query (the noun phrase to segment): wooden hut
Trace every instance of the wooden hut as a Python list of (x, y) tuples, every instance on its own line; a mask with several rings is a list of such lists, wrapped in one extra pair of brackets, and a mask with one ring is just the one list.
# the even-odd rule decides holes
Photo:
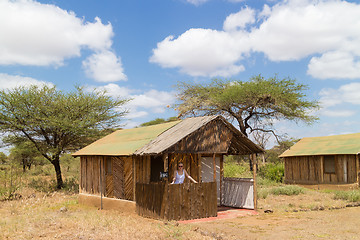
[[(235, 155), (256, 154), (264, 151), (229, 123), (222, 116), (204, 116), (138, 128), (119, 130), (95, 142), (73, 154), (80, 157), (81, 164), (80, 171), (80, 195), (89, 197), (93, 195), (135, 201), (137, 205), (137, 210), (140, 215), (171, 219), (182, 219), (197, 218), (216, 215), (216, 205), (220, 205), (224, 197), (222, 192), (223, 180), (223, 156), (228, 154)], [(177, 186), (168, 184), (171, 179), (179, 161), (183, 162), (184, 168), (199, 184), (185, 183)], [(173, 198), (173, 196), (182, 196), (179, 198)]]
[(302, 139), (288, 150), (279, 156), (284, 159), (285, 167), (285, 183), (311, 184), (320, 184), (324, 183), (329, 184), (341, 184), (358, 182), (359, 168), (360, 136), (360, 132), (355, 134), (350, 134), (320, 137), (311, 137)]

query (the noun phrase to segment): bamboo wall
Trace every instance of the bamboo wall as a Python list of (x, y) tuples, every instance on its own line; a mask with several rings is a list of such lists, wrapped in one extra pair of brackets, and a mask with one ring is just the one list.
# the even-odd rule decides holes
[[(133, 200), (134, 196), (133, 165), (133, 161), (131, 157), (121, 157), (99, 156), (81, 156), (80, 187), (80, 192), (98, 195), (102, 192), (103, 195), (107, 197), (113, 197), (122, 199)], [(106, 172), (107, 167), (108, 159), (110, 159), (111, 168), (111, 172), (109, 173)], [(102, 181), (102, 188), (100, 188), (100, 184)]]
[(154, 183), (146, 184), (136, 183), (136, 205), (137, 213), (141, 216), (158, 219), (175, 220), (185, 220), (218, 216), (217, 215), (216, 184), (214, 181), (209, 183), (200, 183), (196, 184), (192, 183), (176, 184), (170, 185), (166, 183)]
[[(335, 173), (325, 173), (324, 168), (324, 156), (306, 156), (288, 157), (284, 158), (285, 166), (285, 182), (288, 183), (310, 184), (325, 183), (330, 183), (334, 184), (339, 183), (353, 183), (357, 181), (357, 174), (356, 159), (355, 155), (335, 155)], [(344, 179), (344, 160), (346, 161), (347, 171), (347, 179)]]

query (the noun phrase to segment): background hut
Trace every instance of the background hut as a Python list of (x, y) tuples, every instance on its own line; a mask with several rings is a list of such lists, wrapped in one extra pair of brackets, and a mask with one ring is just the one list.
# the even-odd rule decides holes
[[(259, 153), (264, 151), (251, 141), (221, 116), (191, 117), (184, 120), (138, 128), (119, 130), (95, 142), (73, 154), (73, 156), (80, 156), (81, 165), (80, 174), (80, 194), (102, 195), (107, 197), (135, 201), (140, 205), (144, 197), (148, 200), (150, 192), (154, 192), (156, 187), (160, 189), (160, 195), (179, 187), (165, 185), (172, 180), (178, 162), (183, 162), (184, 168), (195, 180), (202, 184), (199, 188), (195, 189), (179, 190), (190, 194), (191, 190), (196, 193), (188, 199), (195, 199), (197, 194), (202, 197), (197, 204), (201, 207), (207, 201), (211, 211), (216, 213), (216, 205), (220, 205), (223, 200), (223, 156), (228, 154), (241, 155)], [(208, 215), (206, 210), (198, 216)], [(190, 201), (183, 200), (182, 206)], [(206, 200), (206, 194), (211, 194), (207, 197), (209, 201)], [(155, 201), (163, 201), (163, 198)], [(171, 217), (175, 219), (179, 217)]]
[(358, 182), (359, 165), (360, 139), (360, 133), (355, 134), (351, 134), (322, 137), (317, 137), (303, 138), (288, 150), (279, 156), (284, 159), (285, 167), (285, 183), (312, 184), (327, 183), (336, 184), (353, 183)]

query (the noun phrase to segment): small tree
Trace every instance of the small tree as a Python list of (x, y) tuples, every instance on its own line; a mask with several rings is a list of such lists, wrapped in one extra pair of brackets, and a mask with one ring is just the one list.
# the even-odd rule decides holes
[(0, 153), (0, 164), (5, 164), (7, 161), (7, 155), (5, 153), (1, 152)]
[(19, 142), (16, 144), (10, 149), (10, 153), (9, 158), (13, 161), (21, 164), (24, 172), (26, 171), (26, 169), (30, 170), (32, 165), (35, 161), (37, 158), (41, 157), (41, 154), (37, 150), (34, 144), (28, 140), (27, 141)]
[(99, 137), (103, 129), (109, 129), (118, 127), (119, 122), (126, 112), (119, 108), (129, 100), (121, 99), (113, 99), (101, 91), (86, 92), (81, 88), (77, 86), (76, 91), (66, 93), (55, 88), (57, 87), (49, 87), (45, 85), (41, 87), (34, 86), (28, 87), (21, 87), (10, 90), (4, 90), (0, 91), (0, 130), (19, 138), (25, 138), (31, 141), (42, 156), (46, 158), (54, 167), (56, 173), (57, 185), (58, 190), (63, 186), (60, 164), (60, 155), (66, 152), (75, 150), (80, 148)]
[[(288, 120), (297, 122), (301, 121), (305, 123), (310, 124), (319, 119), (311, 114), (319, 107), (318, 101), (313, 101), (307, 100), (304, 92), (308, 86), (296, 83), (295, 79), (286, 78), (278, 80), (277, 76), (266, 79), (259, 75), (246, 82), (240, 81), (227, 81), (216, 79), (209, 84), (192, 84), (181, 82), (177, 85), (178, 91), (178, 98), (180, 103), (176, 105), (180, 117), (185, 116), (199, 116), (219, 114), (236, 121), (241, 132), (246, 136), (252, 133), (257, 132), (270, 133), (274, 135), (278, 142), (281, 140), (281, 136), (275, 130), (273, 125), (276, 120)], [(250, 167), (252, 170), (252, 163), (250, 159)]]

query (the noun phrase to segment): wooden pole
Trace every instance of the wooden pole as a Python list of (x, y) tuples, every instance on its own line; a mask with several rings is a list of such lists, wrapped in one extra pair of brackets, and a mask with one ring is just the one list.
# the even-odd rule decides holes
[(257, 186), (256, 175), (257, 167), (256, 163), (257, 159), (256, 158), (256, 154), (252, 154), (251, 157), (252, 157), (253, 169), (253, 192), (254, 206), (254, 210), (257, 210)]
[(324, 181), (324, 156), (320, 156), (320, 183), (323, 183)]
[(356, 163), (356, 177), (358, 185), (360, 186), (360, 184), (359, 179), (360, 181), (359, 176), (360, 172), (359, 171), (359, 156), (360, 155), (356, 154), (356, 161), (355, 159)]
[(216, 184), (216, 156), (214, 152), (213, 157), (213, 179)]
[(136, 201), (136, 164), (135, 160), (136, 162), (136, 157), (132, 156), (133, 164), (133, 200)]
[(99, 158), (99, 167), (100, 175), (99, 173), (100, 188), (100, 210), (104, 209), (103, 208), (103, 194), (102, 191), (103, 193), (102, 181), (103, 183), (102, 179), (101, 162), (101, 158)]
[(223, 163), (224, 157), (225, 156), (221, 155), (220, 160), (220, 205), (222, 205), (223, 201), (223, 173), (224, 175), (223, 170)]
[(202, 165), (202, 161), (201, 154), (198, 154), (198, 171), (199, 177), (198, 182), (200, 183), (202, 180), (202, 171), (201, 169)]

